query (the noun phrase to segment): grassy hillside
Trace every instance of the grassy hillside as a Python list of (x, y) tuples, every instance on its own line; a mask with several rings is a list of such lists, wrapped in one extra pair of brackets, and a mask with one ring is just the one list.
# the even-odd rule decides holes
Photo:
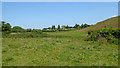
[(120, 24), (119, 24), (118, 23), (119, 19), (118, 21), (118, 17), (115, 17), (108, 19), (101, 22), (99, 22), (96, 24), (87, 28), (83, 29), (83, 30), (87, 31), (92, 30), (103, 29), (106, 25), (106, 28), (109, 28), (118, 29), (118, 26), (119, 25), (120, 25)]

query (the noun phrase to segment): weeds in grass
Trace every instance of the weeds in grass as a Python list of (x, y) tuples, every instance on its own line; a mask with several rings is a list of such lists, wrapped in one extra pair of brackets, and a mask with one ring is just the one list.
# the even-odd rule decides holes
[(6, 61), (11, 61), (15, 59), (11, 57), (9, 58), (7, 58)]

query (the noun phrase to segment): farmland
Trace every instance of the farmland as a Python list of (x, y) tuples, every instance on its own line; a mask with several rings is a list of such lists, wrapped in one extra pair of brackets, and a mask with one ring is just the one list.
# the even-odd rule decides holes
[(57, 32), (45, 32), (45, 33), (50, 36), (45, 37), (31, 38), (3, 38), (2, 41), (2, 62), (3, 66), (117, 66), (118, 64), (118, 45), (114, 44), (111, 44), (104, 40), (98, 41), (86, 41), (86, 39), (88, 36), (87, 32), (75, 30), (75, 31)]

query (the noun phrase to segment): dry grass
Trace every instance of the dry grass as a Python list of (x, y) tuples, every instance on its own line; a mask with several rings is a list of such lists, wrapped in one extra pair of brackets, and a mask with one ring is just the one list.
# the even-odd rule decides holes
[(118, 24), (119, 20), (117, 19), (120, 17), (114, 17), (109, 19), (108, 19), (101, 22), (98, 22), (98, 23), (94, 25), (84, 29), (84, 31), (88, 31), (92, 30), (103, 29), (105, 25), (108, 29), (109, 28), (118, 29), (119, 27), (117, 26), (120, 26), (119, 22)]

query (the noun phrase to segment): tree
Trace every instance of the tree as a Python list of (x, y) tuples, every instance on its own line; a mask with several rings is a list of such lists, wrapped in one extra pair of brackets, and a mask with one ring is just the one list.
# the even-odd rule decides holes
[(84, 28), (88, 27), (88, 25), (86, 24), (84, 24)]
[(1, 22), (3, 26), (6, 22), (4, 21), (3, 21)]
[(51, 28), (52, 27), (48, 27), (49, 31)]
[(82, 26), (78, 26), (77, 29), (80, 29), (81, 27)]
[(4, 21), (2, 24), (2, 31), (6, 31), (7, 32), (11, 31), (11, 25), (8, 23), (4, 24), (6, 23)]
[(79, 25), (80, 24), (75, 24), (74, 28), (77, 28)]
[(68, 29), (69, 27), (67, 24), (66, 28)]
[(44, 28), (43, 29), (42, 31), (46, 31), (48, 29)]
[(24, 29), (18, 26), (14, 26), (12, 29), (13, 32), (22, 32)]
[(60, 29), (60, 25), (58, 25), (58, 29)]
[(82, 23), (81, 28), (84, 28), (84, 25)]
[(92, 25), (87, 25), (88, 27)]
[(55, 29), (55, 25), (52, 25), (52, 29)]

